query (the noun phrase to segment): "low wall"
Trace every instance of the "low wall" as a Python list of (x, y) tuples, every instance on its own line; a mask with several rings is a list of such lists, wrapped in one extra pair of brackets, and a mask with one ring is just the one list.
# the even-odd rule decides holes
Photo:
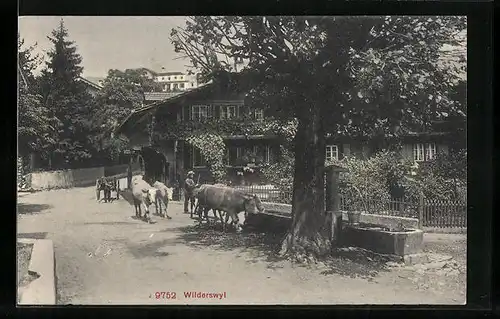
[[(418, 229), (418, 219), (414, 218), (410, 218), (394, 216), (379, 215), (373, 214), (367, 214), (362, 212), (360, 216), (360, 222), (362, 223), (379, 225), (391, 228), (395, 228), (402, 224), (406, 228), (414, 229)], [(291, 218), (292, 205), (288, 204), (273, 203), (267, 202), (262, 202), (264, 207), (268, 213), (275, 215), (280, 216), (287, 218)], [(345, 211), (343, 214), (343, 221), (348, 221), (348, 216)]]
[(96, 168), (91, 168), (70, 170), (66, 170), (42, 172), (36, 172), (28, 174), (28, 179), (32, 189), (37, 190), (60, 188), (66, 188), (88, 186), (95, 184), (96, 179), (103, 176), (104, 172), (104, 167), (100, 167)]
[[(105, 175), (106, 167), (97, 167), (95, 168), (75, 169), (55, 171), (37, 172), (28, 174), (28, 182), (33, 190), (42, 190), (77, 187), (83, 187), (95, 185), (97, 179)], [(107, 178), (111, 178), (115, 177), (119, 179), (125, 178), (126, 181), (127, 172), (123, 172), (115, 175), (108, 175)], [(142, 173), (139, 171), (134, 171), (132, 175), (136, 175)], [(126, 166), (121, 167), (126, 169)]]

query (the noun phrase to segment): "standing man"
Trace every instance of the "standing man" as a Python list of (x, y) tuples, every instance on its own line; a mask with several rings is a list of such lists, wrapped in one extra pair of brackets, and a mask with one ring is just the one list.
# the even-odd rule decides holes
[(196, 185), (193, 179), (194, 175), (194, 171), (190, 171), (187, 173), (187, 177), (184, 183), (185, 198), (184, 201), (184, 213), (189, 213), (188, 208), (188, 201), (190, 202), (191, 210), (192, 213), (194, 209), (194, 198), (193, 191)]
[(130, 161), (127, 167), (127, 188), (130, 189), (131, 189), (132, 177), (132, 169)]

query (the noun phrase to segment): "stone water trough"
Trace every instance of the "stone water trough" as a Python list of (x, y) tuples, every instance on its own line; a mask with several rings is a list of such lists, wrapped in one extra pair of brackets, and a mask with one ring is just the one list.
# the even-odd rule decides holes
[[(418, 219), (392, 216), (371, 214), (360, 212), (358, 223), (350, 223), (348, 214), (345, 211), (342, 215), (342, 223), (339, 238), (338, 246), (349, 247), (357, 247), (369, 250), (375, 253), (385, 255), (399, 261), (403, 261), (409, 264), (426, 262), (426, 258), (422, 252), (424, 232), (418, 228)], [(263, 202), (267, 212), (261, 216), (255, 216), (251, 223), (254, 227), (275, 232), (284, 232), (289, 228), (291, 221), (291, 205), (271, 203)]]
[(341, 245), (346, 246), (353, 246), (370, 250), (376, 253), (403, 257), (409, 255), (417, 254), (422, 251), (423, 237), (423, 231), (418, 229), (406, 229), (406, 228), (394, 230), (384, 226), (371, 224), (360, 224), (356, 225), (345, 225), (340, 236)]

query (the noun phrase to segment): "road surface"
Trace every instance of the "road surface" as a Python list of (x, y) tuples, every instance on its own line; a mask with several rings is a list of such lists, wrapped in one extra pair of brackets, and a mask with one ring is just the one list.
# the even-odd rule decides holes
[[(250, 239), (244, 235), (232, 234), (216, 239), (206, 239), (207, 231), (194, 227), (195, 222), (182, 212), (181, 204), (173, 202), (169, 208), (170, 220), (152, 216), (156, 223), (149, 224), (133, 219), (134, 211), (123, 199), (110, 203), (96, 203), (94, 187), (31, 193), (20, 193), (18, 201), (18, 237), (35, 237), (52, 239), (55, 247), (58, 304), (273, 304), (463, 304), (465, 291), (451, 291), (447, 292), (419, 289), (410, 279), (387, 270), (368, 270), (362, 265), (352, 264), (341, 266), (316, 265), (312, 268), (293, 265), (287, 261), (276, 261), (269, 258), (269, 247), (261, 243), (249, 245)], [(215, 293), (201, 298), (189, 298), (185, 295), (190, 292)]]

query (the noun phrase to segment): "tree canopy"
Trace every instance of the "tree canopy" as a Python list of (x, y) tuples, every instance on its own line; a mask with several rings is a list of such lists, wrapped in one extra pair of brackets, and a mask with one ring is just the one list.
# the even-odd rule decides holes
[(161, 85), (148, 77), (144, 69), (126, 69), (125, 71), (110, 69), (104, 81), (103, 86), (96, 99), (96, 106), (93, 113), (92, 122), (93, 133), (92, 134), (92, 142), (99, 155), (99, 157), (107, 161), (113, 161), (117, 159), (119, 155), (126, 147), (126, 141), (120, 138), (112, 136), (112, 133), (118, 124), (122, 122), (134, 109), (143, 106), (145, 92), (154, 92), (161, 91)]
[(176, 51), (189, 58), (205, 80), (223, 75), (233, 70), (232, 61), (242, 59), (246, 61), (246, 66), (242, 71), (249, 93), (249, 100), (260, 107), (264, 107), (283, 118), (297, 117), (298, 126), (294, 144), (295, 162), (293, 208), (293, 220), (289, 235), (284, 242), (282, 253), (324, 254), (329, 251), (330, 243), (325, 232), (323, 173), (325, 157), (325, 133), (345, 132), (350, 135), (391, 136), (410, 130), (423, 130), (433, 120), (442, 118), (449, 114), (464, 114), (459, 105), (450, 101), (450, 91), (457, 81), (459, 76), (443, 63), (442, 46), (461, 44), (457, 38), (466, 29), (466, 17), (416, 17), (272, 17), (232, 16), (213, 17), (199, 16), (188, 18), (185, 26), (171, 30), (171, 38)]
[(46, 155), (45, 148), (54, 142), (52, 135), (55, 133), (54, 126), (57, 123), (49, 115), (48, 109), (41, 103), (41, 96), (36, 94), (36, 79), (33, 73), (39, 62), (39, 56), (32, 53), (36, 45), (24, 47), (24, 41), (18, 34), (18, 73), (19, 77), (18, 108), (18, 151), (20, 156), (27, 156), (29, 153), (36, 152)]

